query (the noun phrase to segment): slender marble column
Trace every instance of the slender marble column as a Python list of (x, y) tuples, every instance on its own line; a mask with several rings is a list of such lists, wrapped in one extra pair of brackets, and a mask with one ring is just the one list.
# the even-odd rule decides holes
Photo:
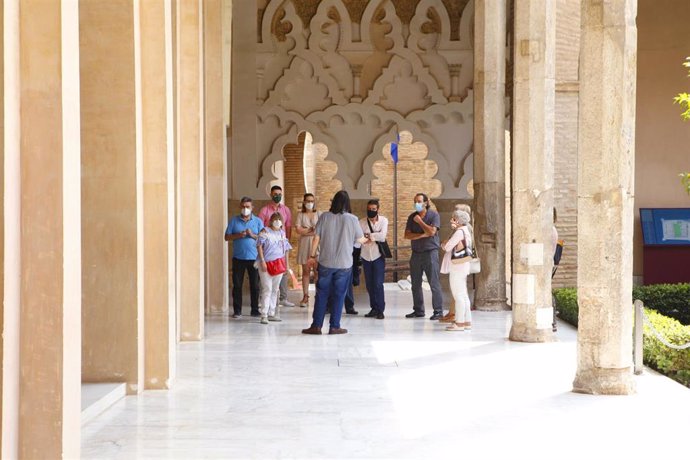
[(84, 0), (79, 3), (80, 21), (82, 146), (83, 270), (83, 352), (82, 379), (88, 382), (127, 382), (127, 393), (133, 394), (143, 390), (144, 361), (144, 333), (143, 164), (141, 138), (137, 133), (140, 116), (137, 112), (134, 0)]
[(474, 127), (474, 183), (476, 207), (474, 213), (475, 244), (482, 261), (482, 271), (479, 275), (474, 304), (480, 310), (507, 310), (505, 264), (506, 250), (504, 237), (505, 229), (505, 89), (506, 0), (476, 0), (475, 7), (474, 107), (475, 114)]
[(178, 270), (177, 275), (179, 319), (179, 338), (184, 341), (194, 341), (203, 339), (204, 331), (204, 210), (203, 150), (204, 134), (203, 81), (202, 2), (198, 0), (177, 0), (176, 6), (177, 98), (178, 103), (177, 124), (177, 153), (178, 181), (177, 236)]
[(228, 285), (227, 281), (228, 265), (228, 254), (223, 237), (228, 218), (226, 164), (225, 133), (223, 119), (223, 94), (222, 55), (223, 33), (222, 29), (223, 11), (222, 0), (205, 0), (204, 5), (204, 43), (205, 131), (206, 219), (206, 240), (205, 249), (206, 271), (206, 312), (222, 311), (228, 307)]
[(175, 233), (174, 216), (175, 196), (174, 167), (172, 53), (172, 0), (146, 0), (139, 3), (138, 13), (139, 40), (137, 44), (140, 57), (137, 61), (138, 87), (137, 103), (141, 111), (141, 124), (136, 135), (141, 136), (143, 161), (144, 225), (144, 282), (145, 388), (156, 389), (169, 388), (175, 375), (176, 338), (175, 333), (176, 300), (175, 295)]
[(552, 239), (554, 150), (555, 48), (556, 1), (548, 0), (517, 0), (515, 4), (515, 14), (513, 138), (513, 189), (512, 196), (513, 270), (512, 293), (513, 321), (510, 333), (510, 340), (529, 342), (545, 342), (553, 339), (552, 325), (551, 276), (553, 249)]
[(593, 394), (628, 394), (634, 392), (632, 377), (632, 269), (633, 215), (637, 32), (636, 28), (637, 0), (582, 0), (582, 37), (580, 63), (578, 218), (578, 294), (579, 316), (578, 341), (578, 369), (573, 386), (574, 391)]
[(78, 458), (80, 451), (81, 248), (79, 70), (79, 15), (77, 1), (4, 0), (3, 4), (4, 60), (4, 196), (3, 210), (5, 222), (3, 368), (2, 458)]

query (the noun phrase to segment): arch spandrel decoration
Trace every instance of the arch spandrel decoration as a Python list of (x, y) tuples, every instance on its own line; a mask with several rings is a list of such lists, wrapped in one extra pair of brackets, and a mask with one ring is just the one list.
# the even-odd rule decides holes
[[(472, 98), (471, 89), (473, 71), (471, 42), (473, 2), (459, 2), (464, 9), (457, 25), (457, 10), (450, 16), (444, 0), (419, 0), (410, 19), (410, 10), (396, 11), (403, 3), (386, 0), (374, 0), (362, 5), (358, 23), (352, 20), (353, 6), (342, 0), (321, 0), (316, 7), (301, 8), (300, 0), (270, 0), (262, 11), (260, 30), (261, 39), (257, 46), (257, 137), (259, 173), (257, 186), (273, 181), (270, 164), (282, 158), (282, 142), (301, 131), (310, 131), (315, 141), (328, 146), (328, 160), (337, 163), (337, 178), (355, 199), (369, 197), (372, 163), (381, 157), (381, 149), (395, 138), (395, 132), (403, 129), (412, 133), (415, 140), (429, 146), (428, 158), (438, 165), (437, 179), (442, 182), (443, 198), (469, 198), (465, 184), (471, 180), (471, 168), (466, 168), (472, 142)], [(309, 19), (303, 16), (306, 10), (311, 11)], [(457, 39), (453, 39), (452, 28), (456, 29)]]

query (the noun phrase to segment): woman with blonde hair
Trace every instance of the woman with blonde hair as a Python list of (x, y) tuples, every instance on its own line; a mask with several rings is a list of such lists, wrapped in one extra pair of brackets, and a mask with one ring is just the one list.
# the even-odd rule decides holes
[[(463, 203), (459, 203), (454, 206), (454, 211), (463, 211), (467, 213), (470, 217), (470, 223), (467, 224), (467, 229), (469, 230), (472, 241), (474, 241), (474, 235), (472, 223), (472, 214), (471, 207), (468, 205)], [(439, 321), (442, 323), (452, 323), (455, 321), (455, 317), (456, 309), (453, 303), (450, 308), (448, 313)], [(457, 227), (452, 227), (452, 230), (455, 231)]]
[[(299, 305), (304, 308), (308, 307), (309, 296), (308, 292), (310, 280), (310, 274), (311, 270), (307, 264), (316, 226), (321, 213), (316, 210), (315, 201), (315, 196), (311, 193), (304, 193), (301, 211), (297, 214), (295, 230), (300, 237), (298, 245), (297, 262), (302, 267), (302, 283), (303, 297)], [(314, 282), (316, 283), (318, 270), (314, 270)]]
[[(447, 331), (462, 331), (471, 329), (471, 306), (467, 289), (467, 278), (469, 271), (473, 242), (469, 228), (470, 216), (466, 211), (455, 210), (450, 222), (455, 231), (451, 237), (443, 246), (445, 253), (441, 267), (441, 273), (448, 273), (451, 292), (454, 299), (456, 312), (453, 324), (447, 327)], [(453, 253), (462, 253), (463, 257), (453, 261)]]

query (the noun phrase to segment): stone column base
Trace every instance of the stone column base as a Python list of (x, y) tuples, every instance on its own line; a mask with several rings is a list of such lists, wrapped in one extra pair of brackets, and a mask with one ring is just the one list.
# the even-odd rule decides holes
[(518, 342), (537, 343), (546, 343), (555, 341), (556, 339), (551, 328), (545, 329), (538, 329), (522, 324), (512, 324), (509, 336), (509, 340)]
[(627, 395), (635, 393), (635, 383), (632, 377), (632, 371), (631, 367), (620, 369), (597, 368), (582, 370), (578, 370), (573, 385), (573, 392), (596, 395)]
[(506, 311), (511, 310), (510, 306), (507, 303), (507, 298), (486, 298), (484, 299), (476, 299), (474, 302), (474, 306), (477, 310), (482, 311)]

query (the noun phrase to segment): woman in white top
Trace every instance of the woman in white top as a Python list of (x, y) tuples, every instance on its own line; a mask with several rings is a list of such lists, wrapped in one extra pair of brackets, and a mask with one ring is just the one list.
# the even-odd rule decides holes
[[(316, 210), (314, 194), (306, 193), (303, 196), (303, 201), (301, 210), (297, 215), (295, 230), (300, 237), (298, 245), (297, 262), (302, 268), (302, 283), (303, 297), (300, 303), (300, 307), (308, 307), (308, 302), (309, 298), (308, 291), (310, 279), (310, 269), (307, 264), (317, 221), (321, 213)], [(317, 271), (314, 269), (314, 281), (316, 284), (317, 278)]]
[[(470, 217), (470, 221), (467, 225), (467, 229), (469, 230), (471, 238), (473, 239), (472, 213), (471, 208), (469, 205), (463, 203), (459, 203), (454, 206), (454, 211), (463, 211), (467, 213)], [(454, 303), (450, 307), (448, 313), (439, 321), (442, 323), (455, 323), (455, 315), (456, 307)], [(455, 228), (452, 229), (455, 230)]]
[(377, 242), (381, 242), (386, 240), (388, 224), (387, 218), (378, 214), (379, 208), (379, 200), (371, 199), (367, 205), (367, 217), (360, 220), (360, 226), (367, 240), (361, 247), (361, 257), (366, 286), (369, 296), (371, 311), (365, 317), (380, 319), (384, 319), (385, 301), (383, 284), (385, 275), (385, 257), (381, 254)]
[(448, 273), (451, 292), (454, 298), (456, 312), (454, 323), (445, 329), (449, 331), (462, 331), (471, 329), (471, 306), (467, 289), (467, 277), (469, 274), (469, 259), (463, 263), (454, 263), (451, 261), (453, 252), (458, 250), (466, 249), (469, 254), (473, 245), (471, 232), (468, 227), (470, 220), (469, 214), (463, 211), (457, 210), (453, 213), (451, 220), (451, 227), (455, 230), (451, 238), (442, 245), (445, 253), (441, 266), (441, 273)]

